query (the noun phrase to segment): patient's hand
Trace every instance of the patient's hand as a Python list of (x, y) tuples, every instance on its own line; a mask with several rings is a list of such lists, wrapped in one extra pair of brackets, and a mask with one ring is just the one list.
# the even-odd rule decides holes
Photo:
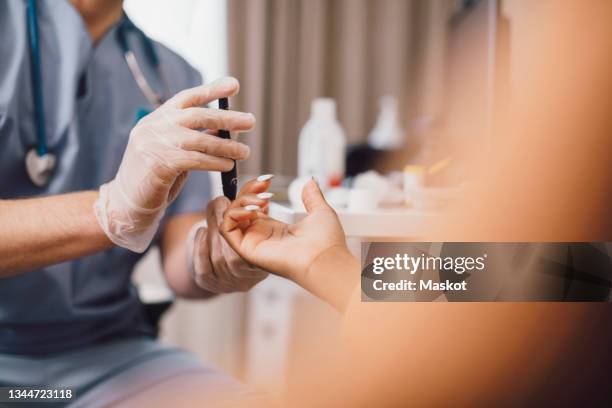
[(247, 261), (265, 270), (290, 279), (304, 286), (306, 275), (319, 258), (340, 257), (351, 257), (347, 249), (343, 230), (335, 212), (326, 202), (316, 182), (312, 179), (305, 186), (301, 195), (308, 214), (305, 218), (296, 224), (290, 225), (272, 219), (264, 212), (252, 206), (258, 204), (255, 200), (249, 202), (249, 196), (245, 196), (233, 203), (232, 207), (225, 212), (222, 228), (222, 233), (235, 251)]

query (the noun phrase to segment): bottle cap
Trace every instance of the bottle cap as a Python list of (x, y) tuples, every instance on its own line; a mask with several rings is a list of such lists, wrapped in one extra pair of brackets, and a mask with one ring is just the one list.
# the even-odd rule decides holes
[(335, 120), (336, 116), (336, 104), (334, 100), (330, 98), (317, 98), (312, 101), (311, 108), (311, 114), (313, 118), (324, 120)]

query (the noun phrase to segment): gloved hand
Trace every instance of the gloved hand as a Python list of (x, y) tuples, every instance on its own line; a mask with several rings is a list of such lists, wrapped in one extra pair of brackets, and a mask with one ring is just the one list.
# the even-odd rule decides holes
[(193, 227), (189, 242), (188, 253), (192, 260), (192, 273), (195, 281), (198, 286), (212, 293), (226, 293), (238, 291), (246, 291), (267, 277), (268, 273), (263, 270), (248, 264), (233, 250), (221, 234), (220, 230), (225, 211), (230, 208), (239, 208), (249, 204), (251, 209), (266, 213), (268, 208), (268, 201), (273, 195), (265, 191), (269, 188), (271, 176), (267, 175), (246, 184), (240, 191), (236, 199), (232, 203), (225, 197), (218, 197), (208, 204), (206, 221)]
[[(139, 121), (132, 130), (120, 167), (114, 180), (100, 187), (99, 197), (94, 206), (96, 216), (104, 232), (113, 243), (136, 252), (143, 252), (150, 244), (166, 209), (178, 195), (186, 180), (187, 172), (192, 170), (229, 171), (234, 165), (233, 160), (243, 160), (249, 156), (249, 147), (235, 141), (218, 138), (211, 133), (219, 128), (235, 132), (248, 131), (254, 126), (255, 120), (253, 114), (204, 108), (200, 107), (214, 100), (235, 95), (239, 89), (238, 81), (233, 78), (224, 78), (212, 83), (181, 91), (157, 109)], [(197, 129), (209, 129), (204, 133)]]

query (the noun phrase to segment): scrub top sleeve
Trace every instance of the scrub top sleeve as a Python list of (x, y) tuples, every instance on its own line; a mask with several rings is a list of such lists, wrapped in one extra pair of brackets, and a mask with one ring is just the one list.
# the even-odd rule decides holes
[[(6, 114), (10, 106), (15, 104), (15, 99), (21, 84), (18, 82), (21, 77), (21, 72), (30, 59), (26, 60), (26, 46), (25, 6), (14, 2), (0, 1), (0, 8), (0, 55), (0, 115)], [(0, 116), (1, 120), (5, 116)]]

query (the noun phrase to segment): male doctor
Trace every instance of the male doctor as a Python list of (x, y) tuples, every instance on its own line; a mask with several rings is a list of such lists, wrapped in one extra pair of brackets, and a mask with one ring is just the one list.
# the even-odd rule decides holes
[[(255, 124), (253, 114), (204, 108), (209, 102), (238, 93), (238, 81), (229, 77), (204, 86), (195, 70), (167, 48), (146, 38), (124, 15), (121, 0), (7, 0), (0, 2), (0, 386), (71, 387), (77, 392), (71, 406), (133, 405), (134, 400), (165, 383), (196, 383), (203, 399), (209, 401), (215, 393), (234, 393), (242, 388), (235, 381), (199, 363), (185, 352), (159, 344), (130, 280), (134, 266), (153, 241), (160, 244), (165, 278), (177, 297), (206, 298), (217, 293), (248, 290), (268, 274), (249, 266), (234, 253), (219, 232), (220, 216), (230, 203), (222, 197), (210, 202), (210, 189), (207, 171), (226, 171), (249, 154), (247, 145), (215, 137), (215, 130), (249, 131)], [(267, 189), (270, 177), (250, 184), (252, 194)], [(150, 100), (166, 91), (168, 97)]]

